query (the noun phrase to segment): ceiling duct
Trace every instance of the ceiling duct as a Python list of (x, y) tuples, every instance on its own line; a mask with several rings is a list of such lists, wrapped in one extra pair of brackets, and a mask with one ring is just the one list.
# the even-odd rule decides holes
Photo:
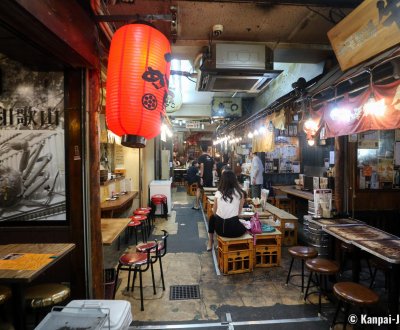
[(196, 90), (199, 91), (224, 92), (243, 92), (257, 94), (266, 88), (272, 80), (280, 74), (283, 70), (273, 70), (273, 51), (268, 48), (264, 45), (254, 44), (227, 44), (219, 43), (212, 46), (211, 54), (204, 55), (197, 81)]

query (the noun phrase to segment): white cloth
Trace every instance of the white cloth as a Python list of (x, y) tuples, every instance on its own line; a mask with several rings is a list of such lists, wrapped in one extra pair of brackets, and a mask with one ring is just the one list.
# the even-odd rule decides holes
[(253, 184), (253, 178), (255, 178), (255, 184), (258, 185), (263, 184), (263, 176), (264, 168), (261, 160), (258, 156), (254, 155), (252, 161), (251, 166), (250, 177), (251, 179), (250, 184)]
[(231, 217), (238, 216), (239, 212), (240, 202), (241, 201), (240, 194), (236, 191), (234, 195), (233, 193), (233, 198), (231, 204), (229, 199), (228, 198), (226, 202), (222, 197), (222, 193), (218, 190), (215, 194), (215, 199), (213, 200), (217, 200), (217, 207), (216, 214), (220, 217), (224, 219), (233, 218)]

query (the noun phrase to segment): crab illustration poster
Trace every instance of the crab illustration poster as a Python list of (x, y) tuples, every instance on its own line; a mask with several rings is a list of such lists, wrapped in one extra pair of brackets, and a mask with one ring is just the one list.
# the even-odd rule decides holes
[(19, 221), (41, 221), (66, 220), (65, 158), (64, 121), (64, 81), (62, 72), (34, 72), (0, 54), (0, 62), (2, 69), (3, 91), (0, 95), (0, 222)]

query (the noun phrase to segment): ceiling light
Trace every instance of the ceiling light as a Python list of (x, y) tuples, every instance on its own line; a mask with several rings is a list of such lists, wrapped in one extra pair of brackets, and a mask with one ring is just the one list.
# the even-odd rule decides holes
[(330, 118), (335, 121), (348, 122), (350, 122), (351, 118), (351, 111), (349, 108), (341, 107), (340, 108), (336, 107), (330, 111)]
[(384, 98), (380, 99), (382, 100), (376, 101), (373, 95), (372, 94), (368, 101), (364, 104), (363, 108), (366, 115), (383, 116), (386, 109), (385, 100)]
[(315, 140), (313, 139), (308, 139), (307, 142), (309, 146), (314, 146), (315, 144)]
[(254, 135), (253, 134), (252, 132), (249, 132), (247, 136), (248, 136), (249, 139), (252, 139)]

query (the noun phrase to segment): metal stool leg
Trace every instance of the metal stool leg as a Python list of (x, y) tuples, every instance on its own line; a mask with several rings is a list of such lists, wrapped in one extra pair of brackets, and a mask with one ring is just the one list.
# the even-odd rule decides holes
[(160, 270), (162, 283), (163, 291), (165, 291), (165, 286), (163, 272), (162, 262), (162, 258), (161, 257), (157, 257), (159, 258)]
[(292, 258), (289, 270), (286, 281), (286, 285), (288, 285), (288, 284), (290, 277), (291, 272), (294, 260), (294, 257), (292, 257)]

